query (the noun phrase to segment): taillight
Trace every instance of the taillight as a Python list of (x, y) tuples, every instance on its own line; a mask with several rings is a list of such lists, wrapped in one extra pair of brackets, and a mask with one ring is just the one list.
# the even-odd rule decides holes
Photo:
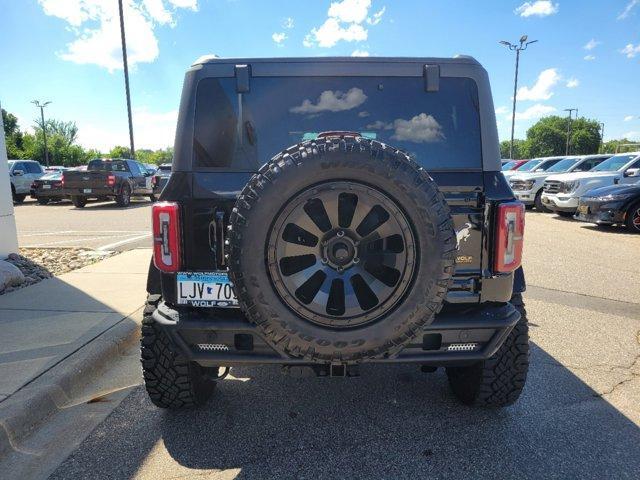
[(508, 273), (514, 271), (521, 265), (523, 246), (525, 206), (520, 202), (500, 203), (497, 208), (496, 222), (495, 241), (494, 271), (498, 273)]
[(61, 179), (61, 187), (64, 187), (65, 183), (65, 180), (64, 173)]
[(160, 202), (153, 204), (152, 211), (153, 236), (154, 254), (154, 262), (157, 268), (162, 271), (171, 273), (179, 271), (180, 267), (180, 232), (179, 207), (177, 203), (173, 202)]
[(114, 186), (115, 184), (116, 178), (114, 174), (109, 174), (107, 177), (107, 185), (110, 186)]
[(157, 184), (158, 180), (157, 176), (152, 176), (152, 180), (151, 181), (153, 187), (154, 185), (154, 188)]

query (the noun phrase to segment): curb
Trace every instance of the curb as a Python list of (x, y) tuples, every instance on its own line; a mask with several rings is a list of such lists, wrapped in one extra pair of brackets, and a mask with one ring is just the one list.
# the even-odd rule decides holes
[(139, 340), (140, 332), (140, 325), (130, 317), (126, 317), (75, 352), (28, 385), (0, 403), (0, 459), (14, 450), (19, 450), (19, 445), (51, 416), (61, 410), (71, 397), (79, 392), (89, 379), (97, 377), (119, 359), (127, 348)]

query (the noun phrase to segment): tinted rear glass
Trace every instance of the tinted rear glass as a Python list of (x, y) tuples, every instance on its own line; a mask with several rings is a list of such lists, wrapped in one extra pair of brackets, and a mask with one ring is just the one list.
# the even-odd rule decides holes
[(126, 162), (121, 160), (114, 160), (106, 161), (98, 159), (89, 162), (88, 165), (87, 170), (92, 171), (119, 171), (124, 172), (128, 171), (127, 169)]
[(313, 139), (323, 131), (351, 131), (387, 143), (405, 151), (427, 168), (481, 168), (482, 162), (477, 88), (473, 80), (465, 78), (441, 78), (439, 92), (425, 92), (423, 77), (260, 77), (251, 79), (250, 93), (236, 94), (234, 78), (210, 78), (199, 81), (197, 93), (194, 147), (196, 167), (223, 167), (241, 170), (255, 170), (280, 151), (303, 140)]

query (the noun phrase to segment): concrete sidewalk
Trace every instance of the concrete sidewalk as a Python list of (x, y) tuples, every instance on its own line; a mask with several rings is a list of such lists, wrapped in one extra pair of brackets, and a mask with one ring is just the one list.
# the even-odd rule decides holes
[(145, 300), (146, 276), (151, 255), (151, 249), (139, 249), (129, 251), (75, 271), (50, 279), (45, 280), (35, 285), (0, 296), (0, 397), (0, 401), (5, 399), (74, 352), (142, 307)]
[(16, 447), (44, 421), (81, 390), (84, 385), (104, 373), (123, 351), (137, 341), (146, 293), (146, 277), (151, 254), (151, 249), (138, 249), (128, 251), (95, 264), (41, 282), (35, 285), (0, 296), (0, 408), (0, 455)]

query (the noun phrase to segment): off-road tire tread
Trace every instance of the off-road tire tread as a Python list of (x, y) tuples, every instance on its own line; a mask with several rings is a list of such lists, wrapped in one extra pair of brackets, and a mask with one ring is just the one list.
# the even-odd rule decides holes
[(157, 325), (152, 315), (161, 299), (160, 295), (149, 294), (147, 298), (143, 314), (141, 342), (141, 359), (145, 388), (153, 404), (161, 408), (175, 409), (195, 407), (204, 404), (212, 394), (216, 382), (204, 376), (199, 365), (189, 361), (176, 351), (170, 338)]
[[(404, 152), (378, 141), (357, 137), (328, 138), (306, 141), (290, 147), (275, 156), (258, 171), (243, 189), (230, 216), (228, 257), (229, 263), (229, 275), (240, 305), (248, 320), (257, 325), (264, 337), (279, 350), (290, 356), (307, 359), (311, 362), (330, 362), (353, 363), (367, 359), (393, 356), (413, 340), (441, 309), (454, 273), (457, 244), (451, 213), (444, 196), (428, 173)], [(438, 220), (432, 224), (439, 231), (445, 247), (441, 258), (442, 268), (434, 283), (429, 296), (425, 295), (423, 301), (417, 303), (403, 325), (381, 347), (351, 354), (336, 347), (330, 354), (318, 352), (313, 346), (314, 338), (307, 337), (303, 339), (287, 330), (279, 321), (262, 312), (258, 302), (247, 293), (247, 278), (242, 271), (240, 258), (242, 249), (240, 245), (251, 209), (262, 200), (262, 192), (271, 187), (281, 172), (287, 169), (304, 168), (308, 157), (323, 157), (327, 151), (337, 149), (344, 154), (355, 152), (369, 154), (371, 162), (382, 164), (386, 170), (385, 176), (393, 181), (399, 169), (409, 170), (414, 176), (413, 187), (423, 189), (431, 200), (424, 208), (433, 211)]]
[(514, 294), (510, 301), (520, 313), (521, 317), (497, 352), (493, 356), (486, 360), (469, 367), (448, 368), (447, 373), (450, 385), (456, 396), (464, 403), (475, 406), (486, 407), (505, 407), (514, 403), (520, 396), (525, 386), (529, 363), (529, 343), (527, 315), (525, 305), (521, 294)]

